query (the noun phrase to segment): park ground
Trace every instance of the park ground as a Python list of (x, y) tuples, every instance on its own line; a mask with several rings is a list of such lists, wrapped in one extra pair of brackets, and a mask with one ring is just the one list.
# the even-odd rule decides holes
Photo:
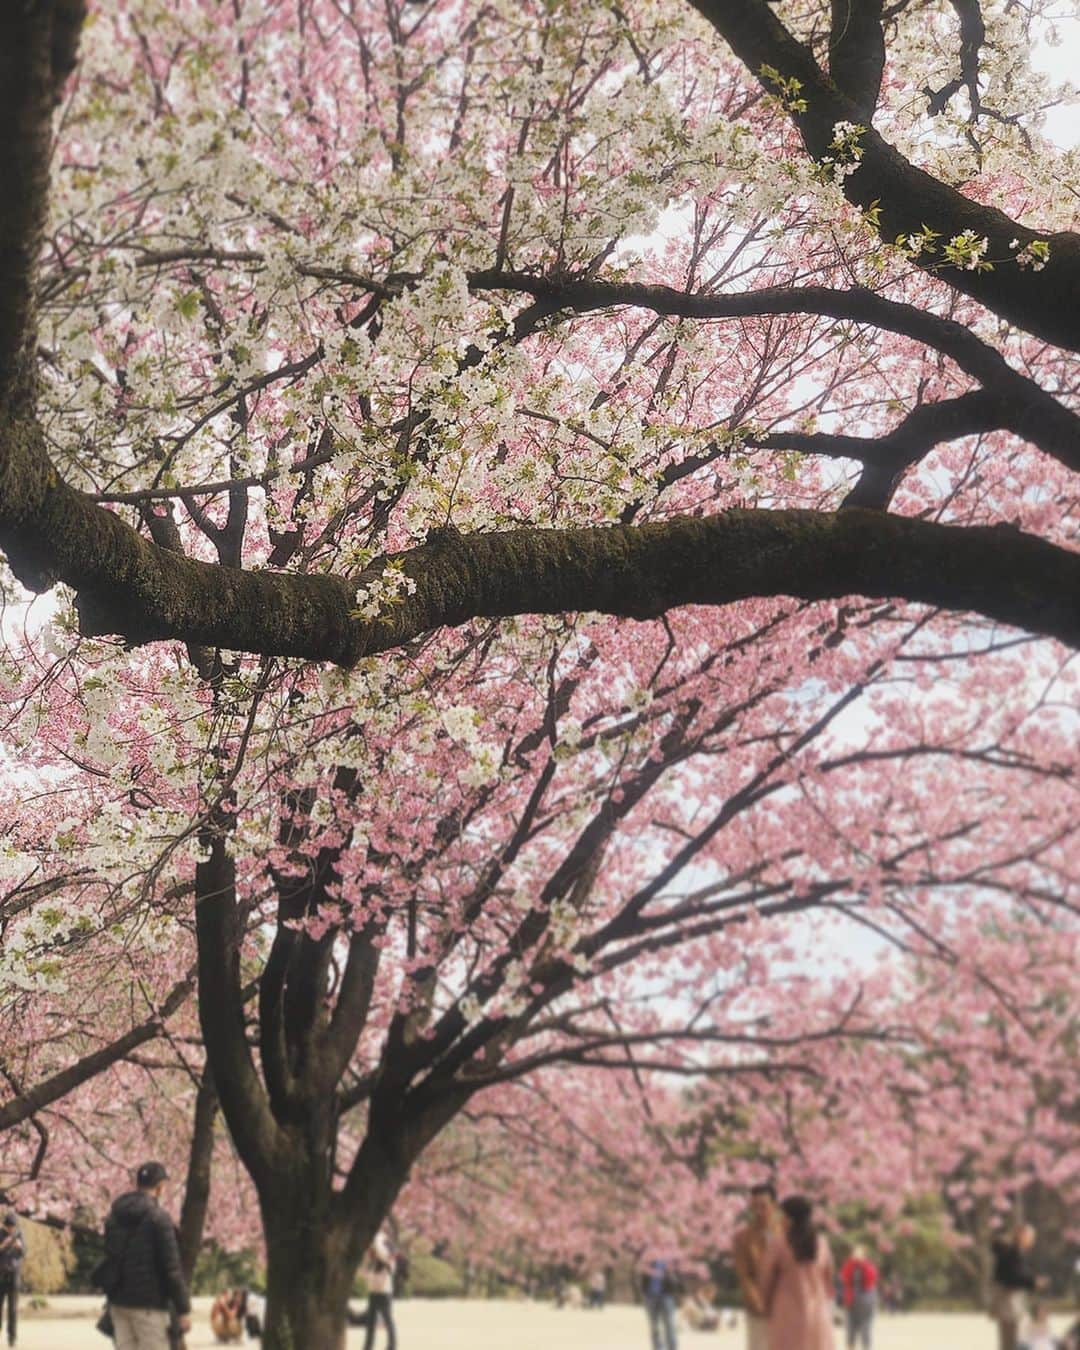
[[(521, 1301), (403, 1300), (396, 1309), (400, 1350), (648, 1350), (648, 1336), (641, 1308), (614, 1305), (600, 1312), (555, 1309), (549, 1305)], [(997, 1345), (993, 1325), (984, 1315), (915, 1313), (879, 1318), (874, 1350), (990, 1350)], [(78, 1350), (107, 1343), (92, 1330), (99, 1303), (83, 1298), (53, 1297), (46, 1312), (27, 1315), (20, 1326), (19, 1350)], [(743, 1350), (743, 1335), (740, 1329), (708, 1333), (681, 1332), (679, 1350)], [(188, 1338), (189, 1350), (205, 1350), (215, 1344), (208, 1325), (209, 1300), (198, 1299), (195, 1306), (193, 1331)], [(362, 1350), (363, 1332), (353, 1330), (348, 1339), (349, 1350)], [(377, 1348), (385, 1343), (380, 1329)], [(837, 1350), (843, 1346), (843, 1337), (838, 1337)]]

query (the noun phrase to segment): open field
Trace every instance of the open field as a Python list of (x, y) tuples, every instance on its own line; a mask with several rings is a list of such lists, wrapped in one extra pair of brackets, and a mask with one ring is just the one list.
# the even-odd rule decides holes
[[(556, 1310), (549, 1305), (518, 1302), (475, 1302), (418, 1300), (403, 1300), (396, 1310), (400, 1350), (649, 1350), (645, 1316), (639, 1308), (618, 1306), (599, 1312)], [(995, 1350), (994, 1328), (986, 1317), (975, 1314), (913, 1314), (879, 1318), (874, 1350)], [(19, 1350), (75, 1350), (108, 1344), (94, 1332), (92, 1324), (100, 1305), (96, 1300), (56, 1297), (44, 1314), (27, 1314), (20, 1327)], [(716, 1333), (680, 1332), (680, 1350), (743, 1350), (742, 1330), (727, 1330)], [(196, 1300), (194, 1332), (188, 1338), (189, 1350), (205, 1350), (215, 1344), (208, 1326), (208, 1300)], [(351, 1332), (348, 1350), (362, 1350), (363, 1331)], [(380, 1331), (376, 1344), (380, 1350), (384, 1342)], [(837, 1340), (837, 1350), (842, 1350), (843, 1338)]]

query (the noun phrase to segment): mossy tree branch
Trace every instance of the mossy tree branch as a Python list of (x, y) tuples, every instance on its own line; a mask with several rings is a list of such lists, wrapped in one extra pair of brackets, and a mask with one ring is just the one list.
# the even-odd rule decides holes
[(474, 618), (587, 610), (646, 620), (684, 604), (720, 605), (755, 596), (790, 595), (813, 600), (856, 594), (904, 599), (981, 615), (1080, 647), (1080, 555), (1009, 527), (952, 527), (855, 508), (829, 512), (748, 510), (701, 518), (679, 517), (648, 524), (559, 529), (525, 529), (465, 536), (442, 530), (396, 560), (416, 587), (374, 621), (354, 618), (357, 586), (381, 572), (383, 560), (359, 578), (246, 571), (190, 560), (145, 540), (118, 517), (58, 481), (43, 489), (39, 510), (0, 536), (27, 576), (61, 580), (76, 588), (82, 629), (86, 634), (117, 634), (134, 643), (163, 640), (351, 665), (365, 656), (396, 647), (438, 627), (460, 625)]

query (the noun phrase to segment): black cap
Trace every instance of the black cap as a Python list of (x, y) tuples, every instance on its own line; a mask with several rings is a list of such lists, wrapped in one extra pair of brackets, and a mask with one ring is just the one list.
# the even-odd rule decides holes
[(136, 1178), (138, 1188), (143, 1189), (151, 1189), (169, 1177), (165, 1168), (160, 1162), (151, 1161), (143, 1164), (139, 1167)]
[(5, 1215), (3, 1221), (4, 1225), (9, 1227), (16, 1226), (17, 1222), (17, 1216), (14, 1210), (10, 1210)]

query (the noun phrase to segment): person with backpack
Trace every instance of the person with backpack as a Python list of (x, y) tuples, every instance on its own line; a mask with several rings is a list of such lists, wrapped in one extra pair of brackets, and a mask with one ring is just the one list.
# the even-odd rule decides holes
[(878, 1270), (874, 1263), (868, 1259), (864, 1247), (857, 1245), (841, 1267), (842, 1297), (846, 1314), (848, 1350), (854, 1350), (857, 1342), (861, 1343), (862, 1350), (871, 1350), (873, 1322), (877, 1303)]
[(190, 1330), (190, 1299), (182, 1272), (175, 1227), (160, 1202), (167, 1173), (159, 1162), (147, 1162), (137, 1169), (136, 1189), (115, 1199), (105, 1225), (105, 1257), (94, 1273), (94, 1281), (106, 1294), (118, 1350), (170, 1350), (170, 1306), (182, 1334)]
[(20, 1271), (24, 1253), (24, 1247), (15, 1211), (7, 1211), (0, 1229), (0, 1319), (6, 1306), (8, 1347), (15, 1347), (17, 1332), (17, 1305)]

